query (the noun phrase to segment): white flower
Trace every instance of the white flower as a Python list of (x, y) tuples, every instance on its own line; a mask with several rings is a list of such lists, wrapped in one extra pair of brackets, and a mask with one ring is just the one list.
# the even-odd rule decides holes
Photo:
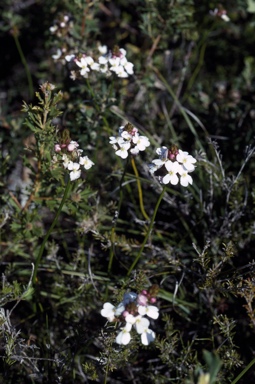
[(70, 177), (71, 181), (78, 179), (80, 176), (81, 175), (80, 164), (75, 162), (70, 161), (68, 164), (68, 170), (71, 170), (70, 175)]
[(85, 166), (83, 167), (87, 170), (91, 168), (94, 164), (87, 156), (83, 156), (85, 157), (80, 157), (79, 160), (79, 164)]
[(53, 55), (52, 54), (52, 58), (55, 60), (58, 60), (62, 55), (62, 50), (60, 49), (58, 49), (56, 53)]
[(112, 322), (115, 318), (116, 317), (120, 316), (120, 315), (125, 309), (125, 307), (123, 303), (121, 302), (117, 307), (117, 309), (115, 306), (108, 302), (106, 302), (103, 307), (103, 308), (100, 313), (101, 313), (102, 316), (107, 318), (108, 321)]
[(108, 63), (108, 57), (104, 56), (100, 56), (98, 59), (98, 63), (101, 65), (105, 65), (104, 66)]
[(147, 328), (142, 334), (141, 332), (141, 340), (142, 344), (146, 346), (148, 345), (155, 340), (155, 332), (152, 330)]
[(116, 137), (115, 136), (111, 136), (109, 139), (109, 143), (112, 145), (116, 145), (114, 144), (118, 143), (118, 141)]
[(140, 334), (144, 332), (149, 327), (150, 323), (148, 319), (143, 317), (140, 315), (139, 315), (135, 317), (135, 319), (134, 326), (137, 332), (138, 333)]
[(126, 345), (130, 342), (131, 338), (130, 331), (132, 327), (132, 324), (130, 323), (126, 323), (125, 327), (122, 330), (117, 336), (116, 339), (116, 343), (122, 345)]
[(116, 152), (122, 144), (126, 142), (124, 140), (121, 136), (117, 137), (112, 136), (109, 138), (109, 142), (113, 147)]
[(109, 62), (111, 66), (109, 69), (114, 72), (116, 72), (116, 71), (120, 64), (120, 58), (118, 57), (113, 57), (115, 58), (111, 58), (110, 57)]
[(165, 164), (165, 168), (167, 169), (168, 173), (164, 176), (162, 180), (163, 184), (167, 184), (170, 183), (173, 185), (177, 185), (179, 180), (177, 176), (177, 172), (179, 172), (180, 165), (179, 164), (177, 161), (173, 162), (169, 160)]
[(123, 66), (119, 65), (114, 72), (115, 72), (118, 77), (123, 78), (127, 78), (128, 76), (128, 75)]
[(194, 171), (195, 168), (194, 163), (196, 163), (196, 159), (192, 156), (188, 154), (189, 153), (181, 150), (179, 150), (177, 156), (176, 155), (176, 160), (180, 163), (182, 163), (185, 168), (188, 172), (190, 172)]
[(124, 159), (128, 157), (128, 149), (129, 149), (131, 144), (129, 143), (131, 142), (121, 142), (123, 143), (118, 143), (120, 147), (120, 149), (116, 151), (116, 155), (117, 155)]
[(93, 62), (90, 66), (91, 69), (95, 71), (100, 71), (100, 64), (98, 63)]
[(134, 147), (129, 151), (134, 155), (135, 155), (139, 154), (139, 150), (138, 146), (136, 146)]
[(56, 32), (58, 28), (57, 25), (54, 25), (49, 28), (49, 29), (51, 33), (55, 33)]
[(80, 73), (81, 75), (86, 77), (88, 72), (90, 72), (90, 70), (88, 66), (88, 61), (90, 61), (90, 57), (86, 58), (88, 57), (81, 57), (81, 58), (79, 61), (78, 59), (75, 61), (77, 65), (81, 68)]
[(126, 56), (126, 50), (122, 48), (120, 48), (119, 51), (121, 55), (121, 59), (122, 58)]
[(150, 142), (148, 138), (144, 136), (136, 135), (135, 135), (132, 140), (135, 145), (136, 143), (136, 145), (139, 150), (139, 151), (143, 151), (147, 148), (146, 147), (150, 146)]
[(106, 302), (103, 306), (103, 308), (100, 313), (101, 313), (102, 316), (107, 318), (108, 321), (112, 322), (115, 318), (115, 314), (116, 310), (115, 306), (108, 302)]
[(128, 74), (130, 75), (134, 74), (134, 69), (133, 71), (134, 64), (130, 63), (132, 62), (127, 62), (124, 66), (125, 69)]
[(101, 46), (100, 44), (98, 47), (99, 52), (103, 55), (104, 55), (107, 53), (107, 49), (108, 50), (106, 45)]
[(219, 10), (220, 9), (216, 8), (212, 11), (211, 9), (209, 12), (212, 16), (217, 16), (219, 17), (226, 22), (229, 22), (230, 20), (230, 19), (227, 15), (227, 11), (223, 9)]
[(159, 159), (156, 159), (152, 160), (152, 164), (149, 165), (150, 171), (152, 174), (158, 170), (161, 167), (168, 161), (168, 148), (166, 147), (159, 147), (161, 148), (157, 148), (156, 152), (159, 156)]
[(68, 168), (68, 166), (70, 162), (70, 160), (66, 154), (65, 153), (62, 157), (63, 164), (64, 168)]
[(154, 164), (151, 165), (154, 170), (155, 171), (165, 164), (167, 160), (157, 159), (156, 159), (152, 160), (152, 162)]
[(87, 56), (86, 55), (85, 60), (87, 63), (87, 64), (91, 66), (92, 64), (93, 66), (94, 61), (92, 57), (91, 56)]
[(140, 305), (138, 307), (138, 311), (141, 316), (147, 315), (149, 317), (153, 319), (157, 319), (159, 315), (159, 309), (155, 306), (150, 305), (146, 306)]
[(190, 183), (192, 186), (193, 181), (192, 177), (191, 177), (185, 169), (186, 168), (182, 167), (183, 168), (178, 171), (180, 175), (180, 184), (185, 187), (187, 187)]
[(144, 330), (148, 328), (150, 324), (149, 320), (140, 315), (134, 316), (132, 314), (128, 314), (125, 318), (126, 322), (129, 323), (135, 327), (136, 331), (140, 334), (144, 332)]
[(130, 314), (126, 316), (126, 324), (129, 324), (131, 328), (133, 324), (138, 334), (141, 334), (141, 340), (144, 345), (148, 345), (149, 343), (155, 339), (155, 333), (151, 330), (148, 328), (150, 324), (149, 319), (145, 318), (140, 315), (136, 316), (134, 316)]
[(75, 55), (73, 54), (69, 54), (71, 55), (66, 55), (65, 58), (66, 61), (69, 62), (73, 60), (74, 58), (75, 60)]
[(122, 138), (127, 141), (131, 141), (132, 140), (132, 136), (128, 131), (122, 130), (121, 129), (122, 127), (119, 128), (119, 133)]
[(220, 17), (222, 17), (220, 18), (226, 22), (229, 22), (230, 20), (231, 19), (227, 16), (228, 15), (223, 13)]

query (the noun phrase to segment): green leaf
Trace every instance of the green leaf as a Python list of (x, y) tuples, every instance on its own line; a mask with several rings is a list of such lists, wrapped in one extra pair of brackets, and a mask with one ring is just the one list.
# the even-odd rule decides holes
[(207, 364), (209, 369), (210, 379), (210, 384), (212, 384), (216, 381), (217, 375), (219, 371), (222, 364), (221, 361), (217, 355), (208, 351), (204, 350), (203, 353), (204, 359)]

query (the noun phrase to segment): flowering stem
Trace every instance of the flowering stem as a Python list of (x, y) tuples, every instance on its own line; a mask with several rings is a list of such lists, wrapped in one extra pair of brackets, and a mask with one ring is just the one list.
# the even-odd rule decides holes
[(111, 231), (111, 245), (109, 261), (108, 266), (108, 272), (110, 272), (112, 267), (113, 259), (114, 255), (115, 243), (115, 234), (117, 222), (121, 207), (123, 198), (123, 193), (122, 186), (125, 174), (127, 169), (128, 163), (129, 158), (128, 158), (123, 172), (121, 177), (119, 186), (120, 192), (118, 208), (117, 213), (117, 218), (116, 216), (113, 220), (113, 225)]
[(141, 185), (139, 176), (137, 168), (135, 162), (134, 157), (131, 158), (131, 163), (136, 177), (137, 185), (138, 189), (139, 199), (140, 208), (141, 212), (146, 220), (149, 221), (149, 217), (145, 211), (143, 203), (143, 197)]
[(231, 382), (231, 384), (236, 384), (243, 376), (254, 364), (255, 362), (255, 357), (242, 371), (234, 380), (234, 381)]
[(61, 201), (58, 209), (55, 216), (53, 221), (44, 238), (40, 248), (35, 262), (35, 266), (33, 279), (33, 283), (35, 283), (37, 278), (37, 273), (38, 269), (43, 253), (46, 243), (49, 237), (57, 222), (58, 218), (60, 214), (64, 204), (69, 193), (71, 188), (71, 180), (69, 179), (66, 185), (65, 191)]
[(145, 237), (140, 249), (140, 250), (131, 266), (128, 271), (127, 274), (127, 276), (129, 276), (135, 267), (139, 260), (141, 256), (150, 234), (153, 226), (158, 209), (164, 194), (166, 188), (165, 185), (160, 195), (154, 210), (152, 218), (149, 226)]

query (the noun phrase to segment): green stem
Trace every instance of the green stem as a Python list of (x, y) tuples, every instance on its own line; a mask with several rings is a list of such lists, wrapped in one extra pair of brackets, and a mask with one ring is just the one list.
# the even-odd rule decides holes
[(138, 192), (139, 196), (139, 200), (140, 208), (141, 212), (146, 220), (149, 221), (149, 217), (145, 211), (143, 203), (143, 197), (141, 185), (139, 176), (137, 168), (135, 162), (134, 157), (131, 158), (131, 163), (136, 177)]
[(71, 180), (69, 179), (66, 185), (66, 186), (63, 197), (60, 204), (53, 221), (44, 238), (40, 248), (39, 251), (38, 255), (35, 262), (35, 266), (33, 279), (33, 283), (35, 283), (37, 278), (37, 273), (38, 269), (43, 253), (46, 243), (49, 237), (57, 222), (57, 221), (62, 209), (68, 195), (70, 191), (71, 185)]
[(164, 194), (166, 187), (164, 187), (160, 195), (154, 210), (152, 218), (146, 234), (146, 235), (142, 244), (140, 250), (131, 266), (128, 271), (127, 274), (127, 276), (129, 276), (135, 267), (139, 260), (141, 256), (143, 251), (151, 232), (155, 219), (158, 209)]
[(234, 380), (234, 381), (231, 382), (231, 384), (236, 384), (243, 376), (254, 364), (255, 362), (255, 357), (243, 370)]
[(190, 130), (195, 137), (196, 139), (197, 144), (199, 145), (202, 150), (204, 150), (203, 146), (199, 138), (195, 128), (192, 123), (188, 115), (177, 97), (171, 87), (166, 80), (163, 75), (159, 72), (157, 68), (153, 67), (152, 68), (154, 71), (158, 76), (165, 86), (171, 96), (178, 107)]
[(108, 267), (108, 271), (110, 274), (111, 270), (113, 261), (115, 246), (115, 240), (116, 228), (118, 217), (119, 216), (123, 198), (123, 191), (122, 186), (125, 174), (127, 169), (128, 163), (129, 158), (128, 157), (120, 182), (119, 187), (120, 191), (119, 202), (117, 212), (117, 218), (116, 216), (113, 220), (113, 225), (111, 229), (111, 244), (109, 260)]
[(187, 88), (185, 92), (185, 97), (183, 97), (183, 100), (187, 99), (186, 98), (186, 94), (189, 92), (193, 85), (204, 63), (205, 52), (206, 50), (207, 44), (205, 41), (202, 45), (199, 57), (199, 60), (197, 65), (194, 71), (191, 76), (187, 85)]
[(13, 37), (18, 51), (23, 65), (24, 65), (25, 70), (28, 82), (29, 90), (29, 94), (31, 99), (33, 97), (34, 93), (33, 83), (30, 71), (25, 57), (20, 44), (18, 37), (16, 33), (13, 33)]

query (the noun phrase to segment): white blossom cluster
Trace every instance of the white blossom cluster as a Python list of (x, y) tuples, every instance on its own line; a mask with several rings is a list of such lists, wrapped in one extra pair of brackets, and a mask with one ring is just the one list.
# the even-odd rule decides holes
[(190, 155), (186, 152), (176, 148), (175, 146), (170, 149), (164, 146), (157, 149), (156, 152), (159, 156), (159, 158), (152, 161), (152, 163), (150, 166), (150, 172), (158, 178), (160, 183), (165, 184), (169, 184), (176, 185), (180, 182), (181, 186), (187, 187), (188, 185), (193, 183), (193, 180), (189, 173), (195, 170), (196, 159)]
[(88, 78), (91, 72), (96, 72), (101, 73), (109, 77), (114, 72), (118, 77), (122, 78), (126, 78), (135, 73), (134, 72), (133, 67), (134, 67), (133, 63), (129, 62), (126, 57), (126, 50), (122, 48), (114, 48), (113, 51), (108, 50), (107, 46), (99, 46), (98, 49), (100, 55), (96, 55), (82, 54), (67, 54), (66, 48), (60, 49), (59, 47), (57, 51), (52, 57), (55, 60), (59, 60), (63, 61), (63, 57), (66, 62), (75, 64), (78, 69), (71, 70), (71, 77), (74, 81), (77, 77)]
[(55, 144), (55, 152), (58, 154), (62, 154), (61, 159), (63, 167), (70, 172), (70, 180), (72, 181), (77, 179), (81, 177), (82, 166), (86, 170), (90, 169), (94, 164), (87, 156), (82, 156), (83, 149), (78, 149), (79, 145), (76, 141), (70, 141), (69, 143), (63, 144)]
[(142, 344), (147, 346), (151, 342), (155, 340), (155, 332), (149, 328), (150, 324), (148, 317), (152, 319), (157, 319), (159, 315), (159, 311), (157, 307), (149, 304), (156, 302), (156, 298), (151, 296), (149, 292), (144, 290), (138, 295), (133, 292), (125, 293), (122, 302), (116, 307), (108, 302), (105, 303), (101, 311), (101, 315), (106, 318), (110, 322), (118, 321), (122, 323), (121, 331), (118, 334), (116, 338), (116, 343), (120, 345), (126, 345), (130, 342), (132, 327), (140, 335)]
[(133, 155), (137, 155), (140, 151), (144, 151), (150, 145), (150, 141), (146, 136), (142, 136), (138, 134), (138, 129), (128, 123), (126, 125), (119, 128), (119, 137), (111, 136), (110, 139), (110, 143), (115, 151), (116, 155), (124, 159), (128, 157), (129, 151)]
[(61, 37), (67, 33), (72, 27), (73, 29), (73, 23), (70, 18), (70, 16), (65, 14), (65, 15), (60, 16), (58, 20), (55, 21), (53, 25), (49, 28), (49, 30), (51, 33), (51, 34)]

